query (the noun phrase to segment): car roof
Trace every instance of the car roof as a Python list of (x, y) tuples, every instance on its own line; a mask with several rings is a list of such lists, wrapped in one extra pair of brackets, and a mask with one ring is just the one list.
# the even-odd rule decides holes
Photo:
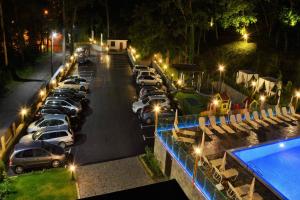
[(62, 114), (48, 114), (42, 117), (45, 119), (61, 119), (65, 120), (66, 115)]
[(67, 97), (63, 97), (59, 96), (57, 97), (49, 96), (51, 97), (47, 97), (46, 100), (68, 100), (68, 98)]
[(35, 141), (30, 141), (19, 143), (17, 143), (14, 147), (14, 151), (18, 151), (23, 150), (35, 148), (41, 148), (44, 142), (44, 141), (37, 140)]

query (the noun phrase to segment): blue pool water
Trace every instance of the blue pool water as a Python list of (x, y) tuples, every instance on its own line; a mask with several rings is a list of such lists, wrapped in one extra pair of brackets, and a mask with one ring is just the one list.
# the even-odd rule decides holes
[(300, 138), (294, 138), (296, 139), (291, 139), (267, 144), (234, 151), (232, 152), (233, 156), (237, 158), (241, 163), (247, 167), (259, 178), (272, 190), (283, 199), (296, 200), (300, 200)]

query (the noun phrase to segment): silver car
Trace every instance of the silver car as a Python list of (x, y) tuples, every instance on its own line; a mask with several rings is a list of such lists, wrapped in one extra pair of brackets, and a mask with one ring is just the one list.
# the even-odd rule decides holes
[(32, 122), (28, 127), (26, 132), (31, 133), (47, 129), (48, 130), (67, 129), (70, 127), (70, 121), (67, 115), (55, 114), (50, 114), (42, 117), (36, 121)]
[(54, 130), (46, 131), (48, 130), (43, 131), (39, 131), (32, 134), (28, 134), (22, 137), (19, 142), (22, 143), (26, 143), (39, 140), (45, 141), (52, 144), (60, 146), (63, 148), (64, 148), (67, 146), (74, 144), (74, 134), (72, 130), (70, 129), (64, 129), (62, 130)]
[(19, 143), (15, 145), (13, 152), (10, 157), (9, 164), (10, 168), (12, 168), (15, 173), (20, 174), (26, 169), (41, 167), (51, 167), (56, 168), (61, 166), (66, 163), (67, 159), (67, 155), (63, 148), (56, 145), (50, 144), (46, 142), (40, 141), (32, 141), (34, 142), (23, 143)]
[(70, 110), (74, 110), (78, 113), (82, 111), (82, 107), (81, 103), (77, 102), (74, 101), (68, 98), (64, 97), (48, 97), (45, 101), (45, 105), (50, 105), (48, 106), (55, 105), (67, 108)]

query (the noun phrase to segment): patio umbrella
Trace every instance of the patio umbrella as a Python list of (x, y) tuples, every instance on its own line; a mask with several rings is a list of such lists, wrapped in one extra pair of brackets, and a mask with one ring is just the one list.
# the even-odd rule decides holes
[(178, 125), (178, 110), (176, 109), (174, 121), (174, 125)]
[(222, 163), (220, 167), (220, 171), (225, 171), (226, 159), (226, 153), (225, 151), (222, 161)]
[(251, 183), (249, 192), (248, 196), (249, 198), (247, 199), (252, 200), (253, 198), (255, 186), (255, 179), (254, 177)]

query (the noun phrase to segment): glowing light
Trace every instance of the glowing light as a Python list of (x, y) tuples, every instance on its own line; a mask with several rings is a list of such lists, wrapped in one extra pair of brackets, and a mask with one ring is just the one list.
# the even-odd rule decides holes
[(201, 153), (201, 149), (198, 147), (194, 147), (194, 152), (198, 157)]
[(218, 70), (221, 72), (225, 71), (225, 66), (223, 64), (219, 64), (218, 66)]
[(78, 55), (75, 51), (74, 56), (76, 59), (78, 56)]
[(136, 54), (135, 57), (136, 59), (140, 58), (140, 54)]
[(295, 94), (296, 97), (299, 98), (300, 98), (300, 91), (296, 91)]
[(45, 93), (45, 91), (44, 90), (40, 90), (40, 94), (39, 92), (40, 97), (44, 97)]
[(56, 38), (58, 34), (56, 32), (52, 32), (51, 36), (52, 38)]
[(69, 170), (72, 172), (75, 172), (76, 168), (77, 167), (73, 164), (69, 166)]
[(63, 73), (64, 71), (64, 69), (62, 67), (60, 70), (60, 73)]
[(131, 51), (134, 55), (136, 53), (136, 49), (132, 48)]
[(162, 63), (164, 61), (161, 59), (159, 59), (159, 63)]
[(260, 101), (263, 102), (266, 100), (266, 97), (263, 95), (260, 96)]
[(218, 106), (219, 102), (217, 99), (215, 99), (212, 101), (213, 105)]
[(172, 73), (171, 76), (172, 77), (175, 75)]
[(180, 87), (182, 84), (182, 80), (179, 79), (177, 82), (177, 83)]
[(166, 64), (163, 65), (164, 70), (166, 70), (168, 67), (168, 65)]
[(24, 107), (25, 108), (22, 108), (20, 112), (21, 116), (23, 116), (23, 117), (27, 115), (28, 113), (28, 109)]
[(159, 105), (155, 105), (153, 110), (154, 110), (155, 113), (159, 113), (161, 108), (160, 107)]
[(283, 148), (284, 146), (285, 148), (285, 144), (283, 143), (279, 143), (279, 147)]
[(44, 15), (48, 15), (48, 13), (49, 13), (47, 9), (44, 10)]
[(52, 85), (55, 85), (56, 84), (56, 80), (54, 78), (51, 82)]
[(66, 63), (65, 65), (67, 68), (70, 67), (70, 63)]
[(71, 62), (72, 61), (74, 60), (74, 56), (72, 55), (70, 58)]
[(243, 36), (242, 36), (245, 41), (247, 41), (249, 37), (249, 34), (245, 33), (244, 32)]
[(252, 87), (255, 87), (257, 83), (254, 81), (251, 82)]

